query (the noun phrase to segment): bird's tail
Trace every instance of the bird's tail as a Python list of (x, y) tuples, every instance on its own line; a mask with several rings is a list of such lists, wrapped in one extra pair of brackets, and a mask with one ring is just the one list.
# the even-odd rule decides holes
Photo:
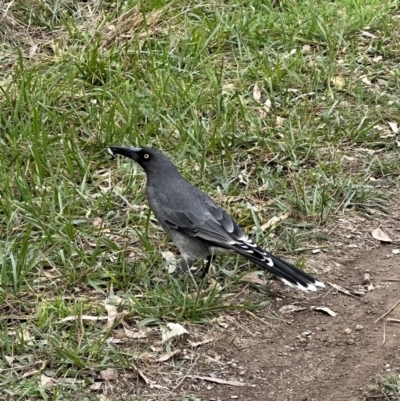
[(235, 251), (242, 255), (251, 261), (274, 275), (280, 279), (286, 284), (292, 287), (296, 287), (304, 291), (316, 291), (318, 287), (325, 287), (324, 283), (320, 282), (310, 275), (291, 264), (263, 250), (262, 248), (256, 246), (252, 248), (253, 253), (249, 253), (248, 249), (246, 250), (235, 247)]

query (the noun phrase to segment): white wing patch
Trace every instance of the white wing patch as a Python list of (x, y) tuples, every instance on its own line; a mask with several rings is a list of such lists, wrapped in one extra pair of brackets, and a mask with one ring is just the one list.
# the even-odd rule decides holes
[(303, 291), (317, 291), (317, 290), (314, 284), (310, 283), (307, 284), (307, 287), (304, 286), (299, 283), (294, 284), (283, 278), (280, 278), (285, 284), (293, 288), (297, 288)]
[(233, 243), (234, 244), (238, 246), (243, 250), (250, 254), (254, 254), (254, 249), (257, 249), (257, 252), (262, 256), (261, 261), (266, 263), (269, 266), (273, 268), (274, 264), (272, 260), (267, 253), (257, 246), (247, 235), (243, 235), (243, 236)]
[[(279, 278), (288, 286), (297, 288), (303, 291), (316, 291), (318, 287), (325, 287), (324, 283), (316, 280), (311, 276), (288, 263), (278, 258), (261, 248), (250, 239), (247, 235), (243, 233), (232, 235), (225, 229), (221, 231), (222, 226), (218, 223), (221, 226), (216, 228), (211, 223), (204, 227), (200, 226), (196, 227), (179, 227), (179, 224), (172, 228), (180, 230), (190, 237), (196, 237), (209, 242), (211, 254), (218, 254), (232, 251), (240, 254), (245, 257), (248, 255), (248, 259)], [(214, 218), (212, 223), (216, 223)]]

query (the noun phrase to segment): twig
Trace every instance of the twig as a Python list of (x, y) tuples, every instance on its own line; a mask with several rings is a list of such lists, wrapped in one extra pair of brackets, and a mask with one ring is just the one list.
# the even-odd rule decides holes
[(121, 194), (117, 192), (116, 195), (120, 197), (126, 204), (127, 206), (133, 210), (137, 210), (136, 211), (141, 209), (141, 206), (136, 205), (132, 205), (128, 200), (128, 199)]
[[(246, 310), (245, 313), (251, 316), (263, 324), (264, 324), (272, 328), (273, 329), (275, 328), (269, 323), (265, 321), (261, 318), (250, 311)], [(279, 319), (278, 319), (276, 320), (281, 320)]]
[(384, 322), (383, 331), (383, 336), (382, 347), (385, 343), (386, 339), (386, 322)]
[(162, 398), (161, 398), (162, 400), (167, 399), (173, 394), (176, 394), (176, 391), (186, 378), (191, 377), (191, 375), (190, 374), (198, 359), (199, 359), (199, 354), (196, 359), (192, 365), (190, 367), (188, 371), (184, 376), (173, 389)]
[(352, 294), (346, 289), (338, 285), (333, 283), (327, 282), (327, 284), (328, 284), (338, 291), (351, 297), (355, 299), (360, 300), (359, 297), (356, 296)]
[(217, 378), (208, 377), (206, 376), (190, 375), (186, 375), (185, 377), (197, 379), (211, 382), (215, 383), (228, 385), (233, 386), (241, 386), (239, 387), (247, 386), (247, 384), (243, 382), (235, 381), (229, 381)]
[(400, 279), (394, 279), (386, 278), (388, 279), (384, 278), (382, 279), (381, 280), (381, 281), (388, 282), (400, 282)]
[(316, 298), (321, 298), (319, 297), (326, 298), (333, 290), (333, 288), (330, 288), (325, 294), (323, 293), (318, 297)]
[(380, 320), (386, 316), (391, 312), (400, 304), (400, 300), (399, 300), (394, 304), (395, 305), (391, 308), (376, 320), (374, 323), (375, 324)]
[(388, 318), (387, 321), (390, 322), (400, 323), (400, 319)]

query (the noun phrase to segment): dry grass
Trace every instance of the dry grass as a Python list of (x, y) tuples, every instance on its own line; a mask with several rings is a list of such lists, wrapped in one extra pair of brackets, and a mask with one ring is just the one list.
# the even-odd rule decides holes
[[(171, 155), (185, 176), (220, 201), (259, 243), (317, 275), (327, 272), (312, 259), (312, 249), (324, 249), (358, 228), (352, 222), (374, 218), (384, 212), (391, 194), (397, 190), (400, 171), (397, 123), (398, 113), (398, 23), (396, 3), (371, 1), (330, 3), (301, 1), (282, 3), (222, 1), (204, 3), (151, 1), (147, 2), (21, 0), (0, 4), (0, 152), (0, 203), (2, 214), (0, 221), (0, 290), (3, 325), (0, 330), (0, 344), (6, 357), (0, 366), (1, 383), (7, 383), (8, 399), (81, 399), (83, 393), (91, 400), (102, 371), (109, 367), (140, 381), (148, 368), (139, 355), (151, 352), (158, 357), (176, 349), (176, 344), (159, 344), (160, 328), (171, 322), (181, 322), (194, 333), (225, 328), (222, 320), (236, 314), (237, 309), (254, 310), (269, 303), (266, 287), (246, 284), (239, 277), (250, 268), (238, 259), (226, 258), (217, 263), (216, 282), (199, 284), (190, 280), (170, 281), (160, 251), (174, 251), (150, 214), (144, 198), (144, 175), (128, 161), (109, 161), (104, 148), (109, 144), (156, 145)], [(118, 313), (127, 313), (125, 320), (105, 330), (101, 322), (89, 323), (80, 318), (60, 324), (65, 317), (87, 315), (109, 318), (105, 302), (116, 296), (125, 302), (114, 302)], [(176, 371), (188, 373), (198, 355), (177, 358)], [(124, 329), (138, 332), (150, 326), (151, 338), (130, 340)], [(50, 391), (40, 380), (42, 374), (55, 379)], [(178, 383), (173, 378), (160, 392), (170, 393)], [(258, 270), (254, 274), (261, 282), (268, 278)], [(337, 233), (329, 224), (337, 221)], [(278, 223), (265, 224), (280, 216)], [(160, 367), (167, 374), (170, 365)]]

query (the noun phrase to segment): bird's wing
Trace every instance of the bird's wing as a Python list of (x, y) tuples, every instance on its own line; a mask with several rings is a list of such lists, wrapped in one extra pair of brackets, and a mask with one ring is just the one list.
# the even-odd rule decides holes
[(246, 235), (232, 218), (221, 208), (212, 201), (206, 200), (200, 209), (193, 208), (191, 211), (178, 211), (170, 210), (165, 214), (169, 217), (164, 221), (170, 228), (175, 229), (189, 236), (200, 238), (208, 242), (212, 245), (216, 245), (219, 247), (239, 251), (253, 253), (256, 246)]
[(175, 229), (189, 236), (200, 238), (211, 245), (235, 251), (266, 270), (280, 278), (287, 284), (291, 286), (295, 286), (303, 290), (316, 290), (316, 286), (324, 287), (324, 284), (316, 280), (310, 275), (291, 264), (275, 256), (261, 248), (252, 242), (229, 215), (212, 201), (206, 201), (205, 206), (197, 208), (193, 207), (191, 211), (177, 211), (169, 210), (166, 214), (168, 217), (165, 221), (168, 227)]

